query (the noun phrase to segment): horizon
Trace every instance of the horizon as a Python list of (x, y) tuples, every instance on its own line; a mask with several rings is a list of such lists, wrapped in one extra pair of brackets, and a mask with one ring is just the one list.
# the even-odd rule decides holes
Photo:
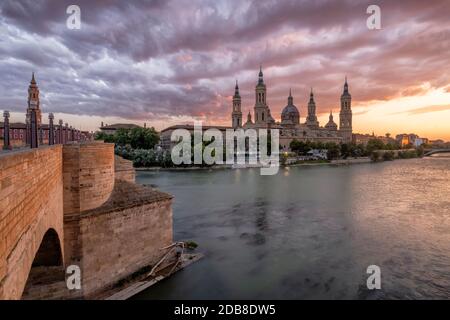
[(79, 1), (82, 22), (80, 30), (69, 30), (66, 26), (66, 1), (51, 5), (47, 0), (38, 4), (7, 1), (0, 5), (0, 29), (3, 33), (0, 70), (6, 79), (0, 89), (0, 108), (11, 112), (11, 122), (23, 122), (26, 109), (27, 88), (34, 70), (41, 95), (41, 103), (45, 121), (49, 111), (78, 129), (93, 131), (102, 123), (133, 123), (155, 127), (159, 131), (171, 125), (190, 123), (195, 120), (203, 121), (204, 125), (230, 125), (231, 103), (236, 78), (239, 82), (244, 118), (253, 107), (255, 87), (260, 64), (262, 64), (268, 94), (267, 101), (277, 122), (291, 89), (295, 105), (300, 109), (301, 122), (305, 120), (309, 90), (313, 86), (319, 121), (324, 126), (332, 109), (336, 120), (339, 113), (339, 97), (346, 75), (353, 99), (354, 133), (382, 135), (387, 134), (415, 133), (422, 137), (450, 141), (450, 74), (444, 71), (450, 62), (447, 52), (450, 47), (448, 12), (450, 3), (436, 0), (426, 4), (421, 1), (409, 1), (409, 5), (380, 1), (382, 29), (369, 31), (366, 26), (368, 1), (335, 3), (326, 1), (319, 3), (268, 2), (258, 6), (246, 1), (233, 4), (221, 1), (202, 3), (191, 1), (189, 7), (172, 1), (136, 2), (129, 4), (114, 2), (103, 7), (100, 2)]

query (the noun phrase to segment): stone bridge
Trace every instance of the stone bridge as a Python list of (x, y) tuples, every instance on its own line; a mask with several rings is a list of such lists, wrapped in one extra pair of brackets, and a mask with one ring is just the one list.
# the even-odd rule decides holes
[(450, 149), (432, 149), (430, 150), (425, 150), (424, 155), (425, 156), (430, 156), (434, 154), (443, 153), (450, 153)]
[[(38, 148), (0, 153), (0, 299), (43, 298), (85, 298), (94, 297), (135, 272), (157, 261), (161, 254), (160, 248), (172, 244), (172, 216), (170, 195), (134, 183), (134, 170), (129, 161), (114, 158), (114, 144), (92, 143), (47, 146)], [(65, 281), (65, 267), (73, 264), (80, 267), (82, 276), (82, 289), (73, 291), (67, 288)]]

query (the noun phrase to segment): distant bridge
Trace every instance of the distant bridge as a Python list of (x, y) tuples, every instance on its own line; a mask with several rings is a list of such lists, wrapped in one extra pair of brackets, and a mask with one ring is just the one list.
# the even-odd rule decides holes
[(425, 150), (424, 156), (430, 156), (434, 154), (443, 153), (450, 153), (450, 149), (433, 149), (429, 150)]

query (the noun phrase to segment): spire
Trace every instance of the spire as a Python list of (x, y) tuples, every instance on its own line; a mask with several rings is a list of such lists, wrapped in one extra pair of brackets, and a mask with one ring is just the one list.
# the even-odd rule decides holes
[(329, 122), (324, 126), (329, 130), (337, 130), (337, 126), (333, 119), (332, 109), (331, 111), (330, 109)]
[(348, 90), (347, 76), (345, 76), (344, 90), (343, 92), (344, 94), (348, 94), (349, 93)]
[(311, 86), (310, 99), (310, 104), (311, 102), (314, 103), (314, 96), (312, 87)]
[(31, 84), (36, 84), (34, 72), (32, 72), (32, 75)]
[(238, 80), (236, 80), (235, 91), (234, 97), (235, 95), (235, 97), (239, 97), (239, 93)]
[(262, 84), (264, 83), (263, 78), (262, 65), (260, 65), (260, 69), (259, 73), (258, 84)]
[(292, 105), (293, 103), (293, 99), (291, 91), (291, 87), (289, 91), (288, 101), (288, 105)]

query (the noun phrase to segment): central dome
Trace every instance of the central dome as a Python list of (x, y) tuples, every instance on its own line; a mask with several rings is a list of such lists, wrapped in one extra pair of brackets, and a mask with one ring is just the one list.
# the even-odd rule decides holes
[(282, 111), (281, 117), (282, 123), (289, 124), (299, 124), (300, 116), (300, 114), (297, 108), (293, 103), (293, 98), (290, 91), (290, 93), (288, 99), (288, 104)]

